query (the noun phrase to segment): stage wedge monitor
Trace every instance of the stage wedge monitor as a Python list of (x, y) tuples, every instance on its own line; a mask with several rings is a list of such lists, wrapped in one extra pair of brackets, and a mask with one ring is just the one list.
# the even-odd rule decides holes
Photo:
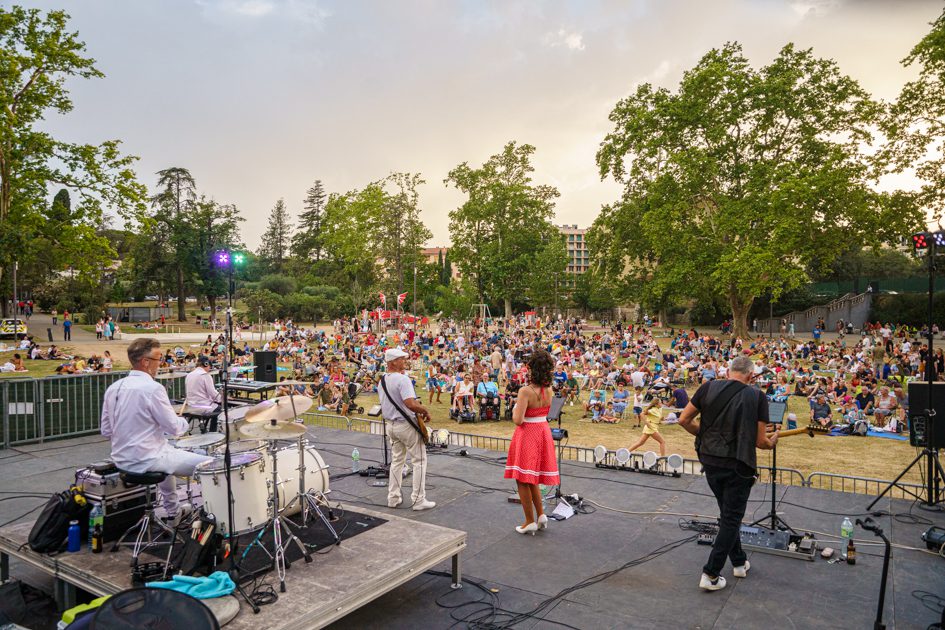
[(277, 382), (277, 353), (273, 351), (258, 351), (254, 352), (255, 374), (254, 380), (273, 383)]
[(930, 448), (945, 448), (945, 382), (933, 382), (930, 399), (929, 387), (927, 382), (909, 382), (908, 387), (910, 444), (917, 447)]

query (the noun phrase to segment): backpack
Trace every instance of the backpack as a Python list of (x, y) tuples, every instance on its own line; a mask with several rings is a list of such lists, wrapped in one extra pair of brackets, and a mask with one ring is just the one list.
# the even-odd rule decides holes
[(83, 540), (88, 534), (88, 518), (91, 508), (82, 493), (74, 488), (67, 490), (52, 495), (32, 527), (28, 539), (29, 547), (35, 552), (53, 554), (62, 551), (66, 543), (70, 521), (78, 520), (82, 532)]

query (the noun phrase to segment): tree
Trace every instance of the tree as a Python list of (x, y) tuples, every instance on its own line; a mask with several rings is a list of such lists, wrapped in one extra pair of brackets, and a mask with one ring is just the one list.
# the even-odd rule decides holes
[(194, 205), (191, 213), (181, 219), (180, 228), (186, 255), (185, 263), (188, 274), (195, 282), (196, 294), (202, 295), (206, 298), (212, 313), (216, 313), (216, 297), (228, 292), (227, 274), (213, 263), (214, 252), (224, 249), (233, 251), (242, 247), (239, 232), (239, 223), (244, 220), (234, 205), (223, 204), (201, 197)]
[[(480, 303), (498, 299), (504, 302), (506, 317), (512, 317), (512, 299), (520, 295), (524, 289), (523, 280), (535, 266), (536, 255), (559, 233), (551, 223), (557, 189), (548, 185), (533, 185), (531, 157), (535, 150), (532, 145), (508, 142), (501, 153), (491, 156), (480, 168), (472, 168), (465, 162), (451, 170), (445, 181), (469, 196), (462, 206), (450, 212), (450, 232), (453, 245), (449, 253), (464, 277), (472, 282)], [(547, 273), (563, 271), (563, 267), (546, 269)]]
[(281, 272), (290, 247), (292, 227), (285, 204), (283, 199), (279, 199), (271, 211), (267, 228), (262, 237), (262, 242), (257, 256), (267, 265), (269, 270), (275, 272)]
[(527, 274), (526, 279), (525, 295), (530, 303), (535, 306), (555, 306), (559, 308), (566, 305), (560, 299), (567, 277), (563, 270), (567, 266), (568, 258), (566, 245), (562, 236), (558, 234), (558, 238), (553, 238), (540, 250), (535, 254), (533, 263)]
[(594, 224), (591, 239), (596, 263), (608, 279), (626, 290), (643, 286), (650, 303), (662, 308), (682, 297), (724, 296), (732, 311), (736, 335), (747, 336), (747, 314), (756, 297), (770, 291), (774, 297), (806, 281), (810, 266), (829, 261), (845, 242), (877, 243), (897, 240), (919, 221), (919, 211), (906, 195), (877, 193), (867, 152), (880, 109), (854, 80), (841, 74), (836, 64), (788, 44), (770, 64), (758, 70), (751, 68), (739, 45), (732, 43), (707, 53), (683, 78), (676, 93), (645, 84), (617, 104), (609, 119), (615, 124), (596, 155), (601, 177), (612, 176), (625, 187), (620, 201), (605, 207)]
[(886, 167), (895, 172), (910, 170), (923, 182), (917, 201), (920, 206), (929, 209), (934, 217), (941, 218), (945, 209), (945, 11), (931, 24), (932, 29), (911, 51), (902, 63), (906, 66), (919, 65), (919, 77), (905, 84), (882, 127), (891, 140), (883, 155)]
[(322, 257), (322, 240), (321, 236), (326, 200), (326, 195), (321, 180), (316, 180), (313, 187), (309, 189), (303, 204), (304, 210), (299, 216), (298, 230), (292, 238), (292, 256), (305, 260), (319, 262)]
[(187, 218), (194, 210), (197, 197), (195, 180), (187, 168), (180, 167), (171, 167), (158, 172), (158, 192), (150, 198), (152, 207), (155, 211), (154, 218), (166, 232), (165, 248), (161, 260), (173, 266), (176, 272), (176, 290), (178, 313), (178, 321), (182, 322), (186, 321), (185, 301), (185, 271), (190, 253), (187, 249)]
[(390, 291), (401, 293), (405, 290), (408, 278), (412, 281), (414, 268), (422, 264), (420, 249), (423, 245), (433, 235), (420, 219), (418, 186), (425, 183), (420, 174), (392, 173), (381, 185), (394, 187), (393, 194), (385, 192), (385, 197), (380, 216), (375, 224), (380, 231), (377, 235), (378, 253), (383, 261), (384, 283)]
[[(5, 280), (5, 271), (16, 257), (22, 263), (28, 259), (47, 257), (53, 247), (61, 258), (70, 258), (94, 268), (107, 250), (86, 240), (102, 222), (103, 209), (107, 207), (132, 220), (142, 211), (143, 187), (137, 182), (131, 166), (137, 158), (120, 154), (118, 140), (107, 141), (98, 146), (68, 143), (37, 128), (50, 113), (66, 114), (74, 108), (65, 84), (71, 78), (90, 79), (104, 76), (94, 65), (94, 60), (85, 56), (85, 46), (74, 33), (67, 31), (68, 15), (61, 11), (43, 12), (15, 6), (0, 9), (0, 117), (0, 280)], [(49, 187), (58, 185), (76, 193), (79, 201), (67, 208), (74, 230), (57, 232), (59, 205), (54, 211), (46, 201)], [(46, 241), (43, 250), (34, 246), (36, 237), (43, 237)], [(93, 253), (93, 260), (81, 260), (82, 253)], [(7, 300), (0, 300), (5, 314)]]

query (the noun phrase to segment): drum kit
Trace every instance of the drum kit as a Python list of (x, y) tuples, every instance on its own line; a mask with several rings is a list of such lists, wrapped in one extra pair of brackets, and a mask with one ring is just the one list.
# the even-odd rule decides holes
[[(242, 438), (229, 443), (229, 467), (226, 463), (226, 436), (222, 433), (204, 433), (179, 439), (175, 447), (209, 455), (211, 459), (197, 466), (195, 476), (202, 494), (204, 511), (214, 515), (220, 532), (226, 536), (258, 532), (240, 556), (241, 561), (256, 546), (270, 558), (279, 574), (281, 591), (285, 591), (286, 550), (293, 543), (297, 545), (307, 563), (312, 562), (311, 554), (296, 532), (319, 519), (338, 545), (340, 538), (322, 508), (328, 506), (326, 494), (329, 490), (328, 467), (315, 449), (309, 446), (305, 438), (305, 428), (295, 420), (312, 406), (313, 400), (304, 396), (282, 396), (228, 412), (231, 423)], [(284, 467), (289, 463), (288, 477), (280, 476), (280, 465)], [(264, 542), (264, 535), (271, 531), (273, 535)], [(294, 443), (290, 447), (284, 444), (288, 439)], [(295, 521), (286, 518), (299, 515)]]

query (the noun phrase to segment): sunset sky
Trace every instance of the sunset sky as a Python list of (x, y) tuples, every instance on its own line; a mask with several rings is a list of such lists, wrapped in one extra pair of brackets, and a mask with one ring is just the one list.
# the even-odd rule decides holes
[(462, 202), (462, 196), (442, 183), (449, 169), (464, 161), (478, 166), (511, 139), (537, 147), (534, 180), (559, 187), (556, 222), (589, 226), (603, 204), (616, 199), (619, 187), (598, 177), (593, 155), (609, 128), (608, 112), (639, 83), (647, 81), (672, 89), (706, 51), (732, 40), (740, 41), (753, 65), (764, 65), (789, 41), (834, 60), (877, 98), (892, 99), (914, 72), (899, 63), (943, 9), (942, 1), (800, 0), (668, 0), (488, 2), (469, 0), (360, 1), (266, 0), (61, 0), (57, 3), (23, 2), (27, 6), (65, 9), (106, 79), (69, 82), (76, 108), (69, 116), (49, 118), (47, 128), (66, 140), (85, 142), (122, 138), (126, 151), (141, 157), (136, 169), (142, 182), (151, 188), (157, 170), (176, 165), (191, 169), (201, 192), (221, 202), (237, 204), (246, 220), (242, 230), (245, 243), (255, 249), (270, 209), (281, 196), (296, 215), (307, 188), (318, 178), (331, 193), (359, 188), (394, 171), (422, 172), (421, 206), (436, 245), (448, 244), (448, 212)]

